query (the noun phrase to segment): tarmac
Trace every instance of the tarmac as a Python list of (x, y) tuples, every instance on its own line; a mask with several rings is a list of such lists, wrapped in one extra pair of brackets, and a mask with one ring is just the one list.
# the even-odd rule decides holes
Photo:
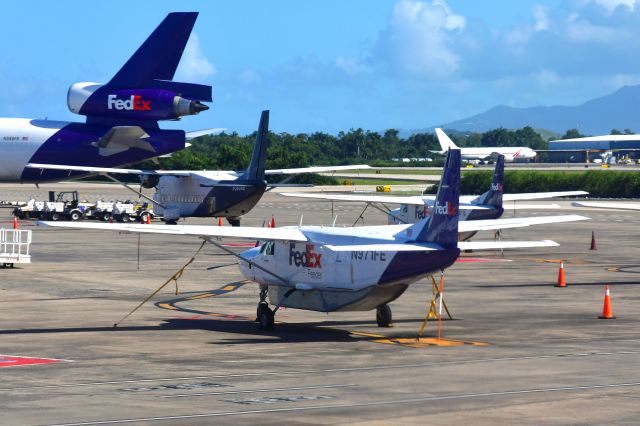
[[(327, 314), (288, 309), (278, 311), (275, 332), (260, 332), (253, 321), (258, 297), (257, 285), (243, 281), (234, 259), (207, 245), (188, 267), (176, 285), (172, 282), (124, 321), (118, 322), (183, 266), (201, 245), (197, 238), (160, 235), (137, 235), (42, 228), (22, 221), (22, 229), (33, 229), (32, 263), (0, 270), (0, 304), (1, 308), (0, 405), (4, 424), (20, 425), (171, 424), (325, 424), (437, 424), (441, 425), (550, 424), (638, 424), (640, 393), (640, 264), (638, 260), (639, 214), (632, 212), (573, 208), (563, 200), (559, 210), (506, 211), (504, 216), (582, 213), (593, 220), (503, 231), (502, 239), (554, 239), (560, 247), (499, 252), (467, 253), (445, 273), (445, 302), (454, 319), (441, 321), (441, 339), (437, 339), (437, 321), (428, 320), (423, 339), (416, 338), (432, 297), (430, 280), (420, 281), (392, 304), (394, 327), (377, 328), (374, 311)], [(258, 206), (243, 219), (243, 225), (259, 226), (273, 215), (278, 226), (304, 224), (331, 224), (333, 210), (339, 226), (351, 226), (364, 207), (357, 203), (293, 200), (268, 192)], [(88, 198), (134, 198), (118, 187), (73, 184)], [(21, 199), (36, 191), (33, 186), (1, 185), (0, 199)], [(615, 320), (601, 320), (605, 283), (610, 285)], [(381, 212), (367, 210), (359, 224), (383, 224), (386, 220)], [(565, 261), (567, 288), (555, 288), (560, 259)], [(216, 224), (215, 219), (189, 219), (187, 224)], [(0, 210), (0, 220), (9, 227), (9, 210)], [(480, 233), (474, 240), (494, 239), (493, 233)], [(39, 191), (72, 187), (68, 185), (42, 186)], [(597, 250), (590, 250), (591, 232), (595, 231)]]

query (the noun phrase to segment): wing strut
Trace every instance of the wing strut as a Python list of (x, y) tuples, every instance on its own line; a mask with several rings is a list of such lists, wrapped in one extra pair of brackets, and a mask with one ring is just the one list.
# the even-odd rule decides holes
[(176, 296), (178, 293), (178, 280), (184, 272), (185, 268), (191, 264), (207, 242), (208, 241), (204, 240), (198, 249), (188, 262), (183, 265), (180, 269), (163, 284), (156, 290), (152, 293), (132, 310), (113, 325), (115, 329), (119, 324), (130, 316), (147, 302), (159, 292), (167, 285), (174, 280), (176, 287)]
[(235, 252), (214, 241), (211, 237), (207, 237), (204, 239), (218, 248), (232, 255), (245, 262), (251, 266), (261, 270), (273, 276), (279, 280), (285, 285), (292, 286), (290, 282), (282, 277), (250, 260), (244, 258)]
[(139, 191), (131, 187), (127, 184), (115, 178), (108, 174), (104, 173), (99, 174), (123, 186), (138, 195), (138, 197), (141, 197), (160, 207), (164, 209), (166, 209), (166, 207), (153, 199), (143, 194), (142, 194), (141, 190)]

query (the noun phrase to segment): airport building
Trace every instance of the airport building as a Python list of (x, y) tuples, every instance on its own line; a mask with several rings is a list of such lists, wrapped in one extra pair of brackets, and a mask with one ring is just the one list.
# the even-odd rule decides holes
[(613, 162), (622, 158), (628, 158), (637, 159), (640, 155), (640, 135), (635, 134), (631, 135), (609, 135), (560, 140), (549, 141), (549, 160), (558, 162), (569, 161), (584, 162), (588, 153), (590, 161), (596, 158), (614, 158)]

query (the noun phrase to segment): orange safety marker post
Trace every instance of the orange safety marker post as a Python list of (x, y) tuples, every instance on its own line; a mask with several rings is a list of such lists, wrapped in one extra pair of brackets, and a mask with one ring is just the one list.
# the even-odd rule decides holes
[(609, 287), (607, 284), (605, 287), (605, 294), (603, 310), (602, 315), (597, 318), (601, 319), (614, 319), (616, 318), (613, 313)]
[(17, 218), (18, 217), (14, 215), (13, 218), (13, 229), (15, 230), (19, 229), (19, 223)]
[(563, 261), (561, 259), (560, 265), (557, 284), (556, 283), (555, 287), (565, 287), (567, 286), (566, 281)]
[(151, 213), (147, 213), (147, 217), (146, 224), (151, 224)]
[(276, 227), (276, 223), (275, 218), (272, 214), (271, 223), (270, 221), (270, 226), (271, 228), (275, 228)]
[(219, 217), (218, 220), (218, 226), (223, 226), (223, 222), (222, 217)]
[(595, 237), (594, 231), (592, 231), (591, 242), (590, 246), (590, 250), (597, 250), (596, 242)]

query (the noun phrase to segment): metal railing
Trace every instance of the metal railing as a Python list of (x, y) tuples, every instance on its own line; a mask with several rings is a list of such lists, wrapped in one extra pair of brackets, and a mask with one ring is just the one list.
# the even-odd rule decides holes
[(30, 230), (10, 229), (0, 228), (0, 262), (5, 262), (9, 263), (16, 262), (29, 262), (30, 256), (29, 252), (32, 236), (32, 231)]

